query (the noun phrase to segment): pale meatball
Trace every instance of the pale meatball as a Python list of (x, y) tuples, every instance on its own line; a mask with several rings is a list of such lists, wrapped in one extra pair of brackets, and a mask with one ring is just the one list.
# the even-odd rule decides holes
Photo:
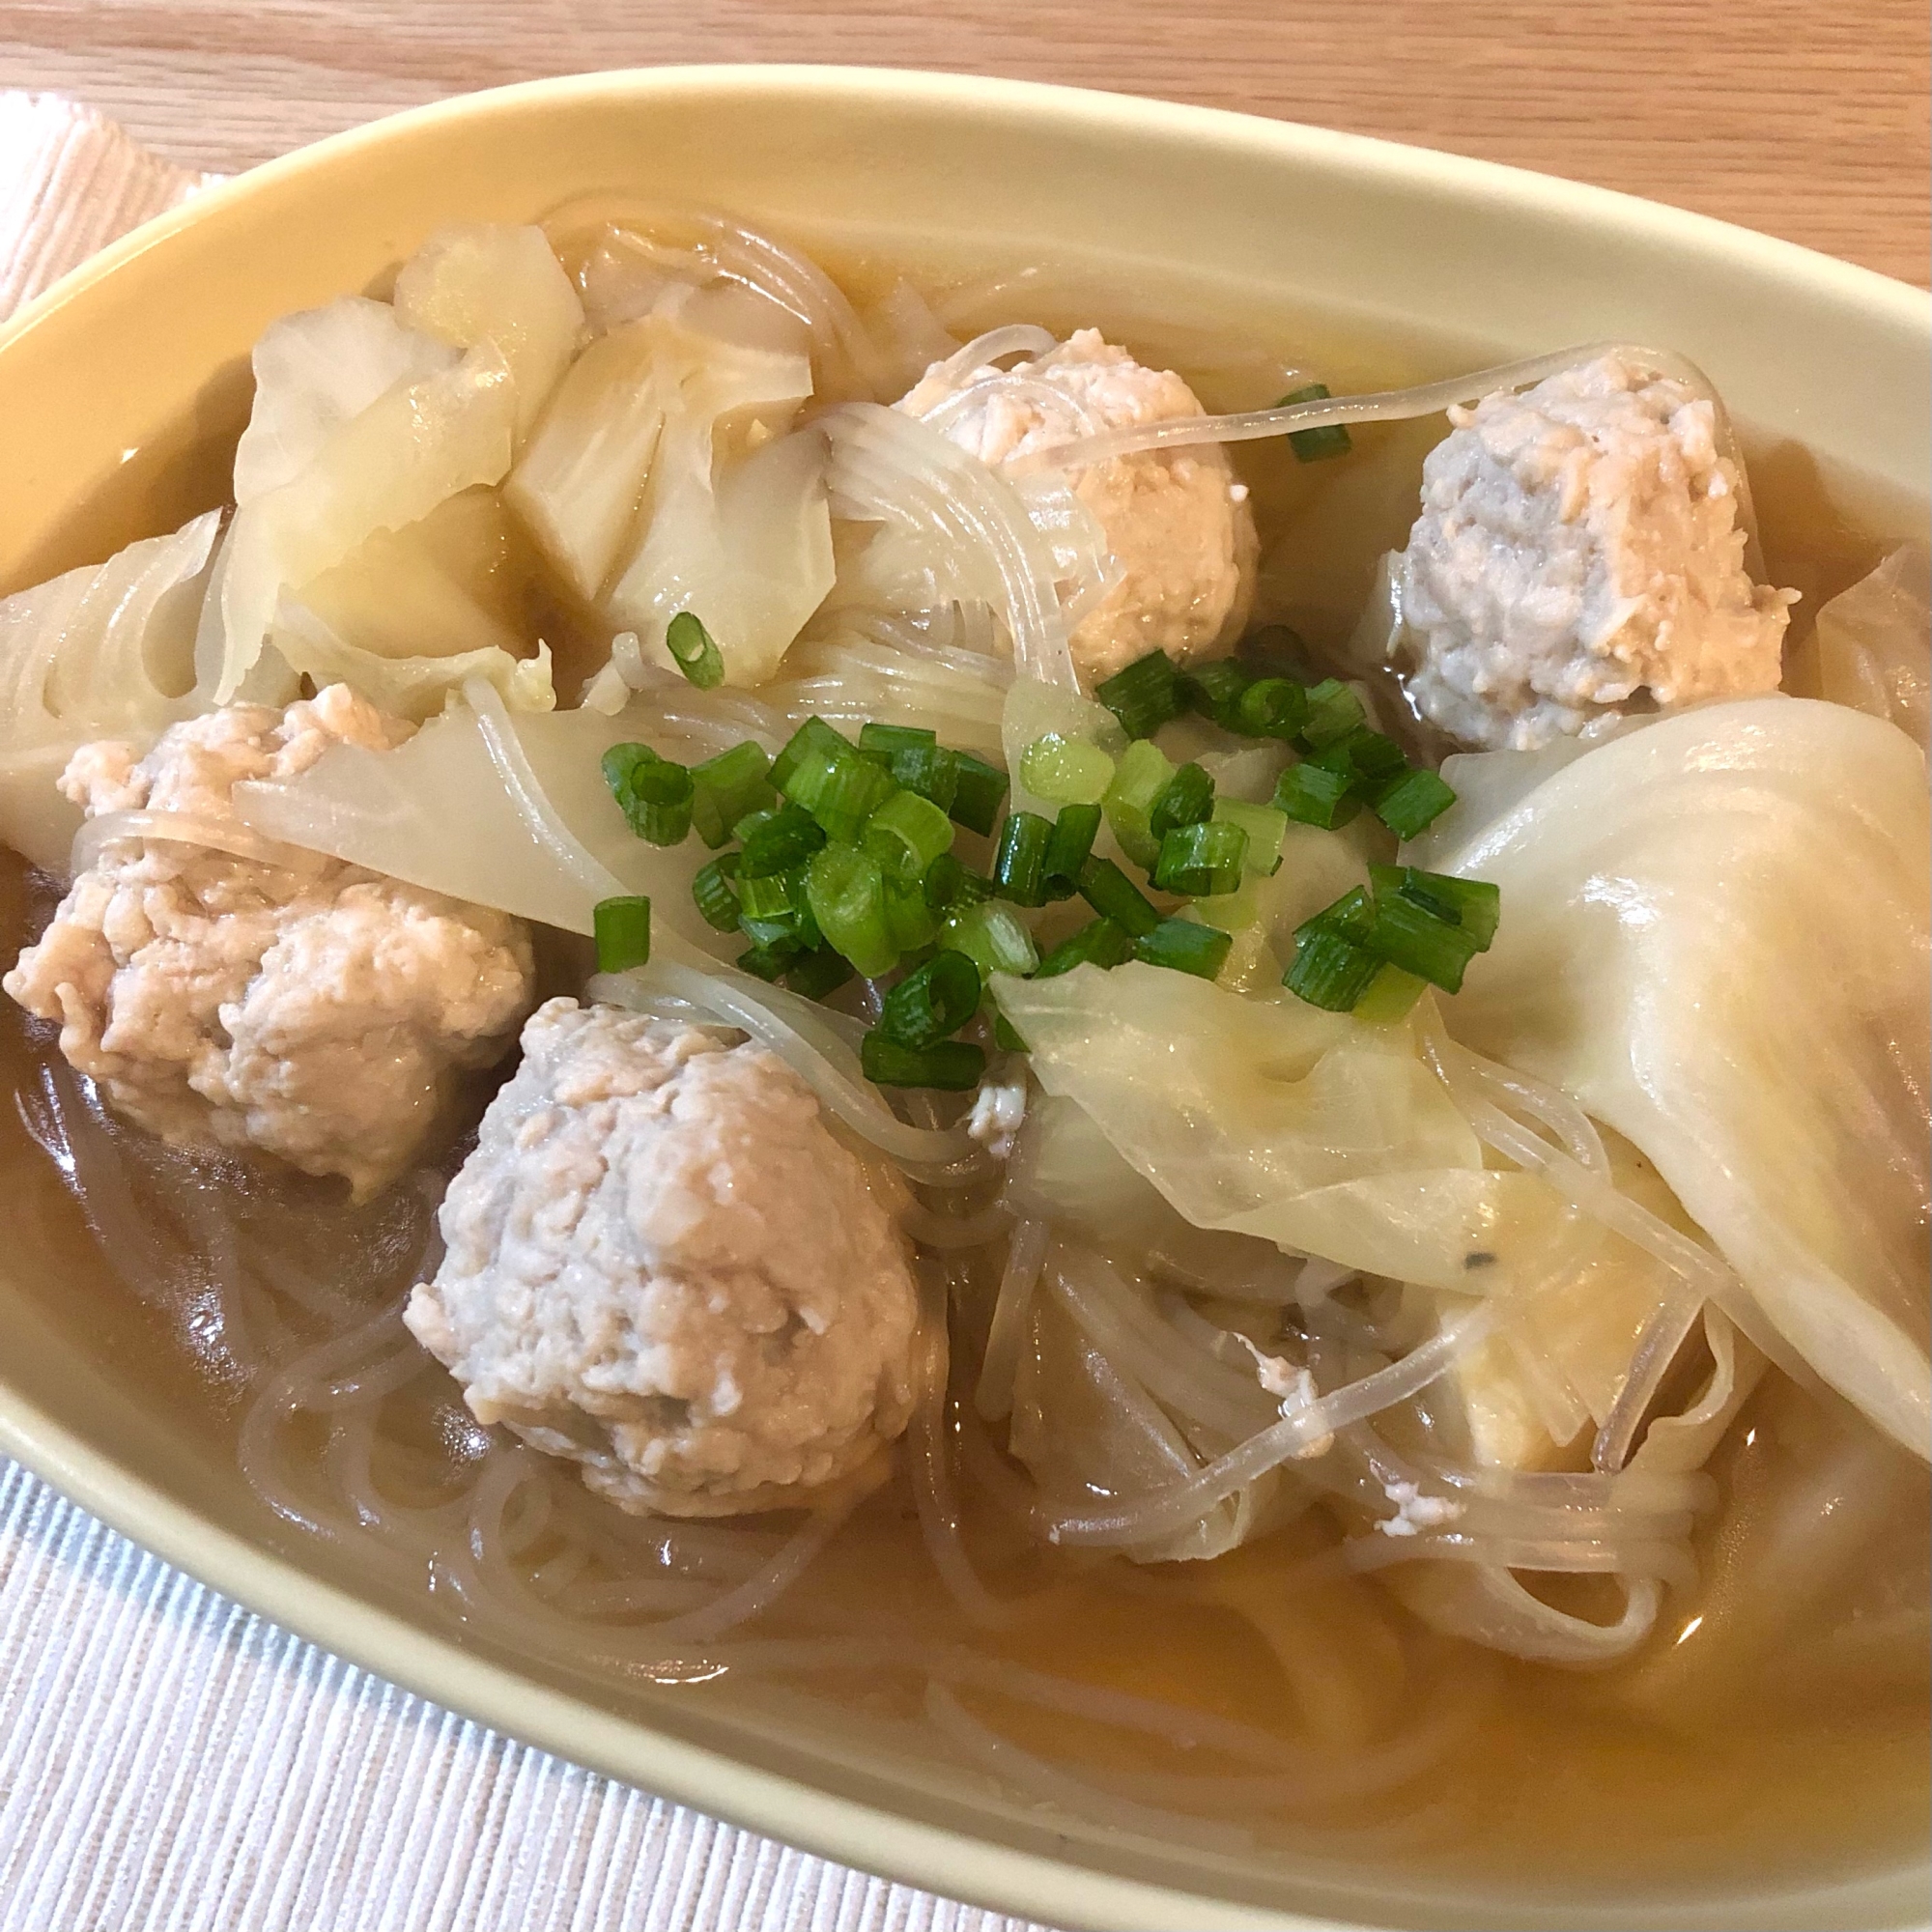
[(1421, 513), (1394, 568), (1400, 618), (1393, 653), (1419, 713), (1464, 746), (1527, 750), (1610, 723), (1627, 712), (1775, 690), (1780, 682), (1782, 639), (1795, 592), (1758, 587), (1747, 574), (1735, 467), (1717, 451), (1715, 405), (1674, 378), (1654, 378), (1609, 355), (1556, 374), (1522, 394), (1497, 393), (1449, 412), (1454, 430), (1425, 460)]
[[(1070, 641), (1076, 668), (1088, 689), (1155, 648), (1180, 661), (1221, 654), (1237, 639), (1252, 602), (1257, 546), (1251, 510), (1220, 446), (1205, 443), (1175, 450), (1138, 452), (1073, 471), (1073, 490), (1101, 527), (1119, 576), (1103, 598), (1080, 622)], [(894, 407), (918, 417), (931, 417), (951, 440), (994, 467), (1084, 435), (1200, 415), (1203, 406), (1178, 374), (1146, 368), (1093, 329), (1081, 329), (1047, 354), (1005, 371), (987, 365), (949, 379), (938, 363)], [(977, 387), (980, 392), (952, 410), (944, 407), (956, 394)]]
[(810, 1090), (776, 1056), (730, 1034), (554, 999), (525, 1026), (522, 1065), (486, 1112), (478, 1146), (450, 1187), (440, 1212), (446, 1255), (433, 1282), (413, 1290), (405, 1320), (421, 1344), (452, 1370), (478, 1420), (504, 1423), (536, 1448), (580, 1463), (586, 1485), (630, 1511), (686, 1517), (729, 1515), (800, 1503), (855, 1469), (903, 1431), (913, 1406), (916, 1296), (902, 1241), (854, 1157), (827, 1129)]
[(136, 810), (150, 815), (106, 839), (68, 891), (47, 929), (0, 983), (28, 1011), (61, 1024), (60, 1047), (72, 1066), (99, 1082), (113, 1110), (178, 1147), (262, 1149), (313, 1175), (346, 1176), (357, 1197), (374, 1192), (409, 1166), (435, 1126), (454, 1072), (500, 1058), (533, 994), (530, 936), (521, 922), (316, 854), (262, 845), (235, 817), (230, 794), (238, 781), (294, 777), (338, 743), (386, 750), (412, 730), (338, 684), (286, 709), (235, 704), (170, 728), (144, 757), (116, 740), (80, 747), (61, 782), (90, 817)]

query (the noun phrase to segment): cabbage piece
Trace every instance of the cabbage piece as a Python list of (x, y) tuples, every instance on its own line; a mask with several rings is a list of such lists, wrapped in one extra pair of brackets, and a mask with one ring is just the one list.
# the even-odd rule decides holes
[(575, 353), (584, 326), (583, 306), (540, 227), (469, 222), (440, 230), (397, 274), (393, 302), (399, 319), (424, 334), (465, 351), (488, 343), (502, 356), (516, 386), (516, 433), (522, 443)]
[(308, 676), (317, 687), (345, 682), (384, 711), (418, 723), (436, 714), (470, 678), (481, 678), (497, 690), (510, 709), (526, 712), (554, 710), (555, 703), (551, 650), (541, 642), (534, 657), (523, 658), (495, 645), (437, 654), (392, 655), (353, 644), (308, 609), (283, 600), (262, 664), (278, 657), (292, 672)]
[(1897, 727), (1843, 706), (1776, 696), (1712, 705), (1659, 719), (1573, 756), (1486, 825), (1439, 830), (1412, 849), (1418, 864), (1496, 882), (1503, 909), (1499, 934), (1445, 1014), (1457, 1038), (1560, 1088), (1640, 1149), (1735, 1269), (1768, 1322), (1816, 1373), (1901, 1443), (1926, 1454), (1932, 1385), (1927, 1360), (1927, 800), (1924, 757)]
[(509, 467), (515, 415), (515, 388), (501, 355), (487, 346), (470, 351), (459, 363), (415, 383), (393, 387), (330, 432), (315, 456), (295, 477), (239, 507), (229, 529), (203, 611), (196, 648), (198, 682), (216, 704), (232, 701), (260, 654), (282, 595), (339, 564), (373, 533), (411, 526), (463, 490), (499, 481)]
[(127, 739), (144, 750), (162, 729), (198, 708), (191, 698), (195, 627), (222, 515), (210, 511), (173, 534), (135, 542), (101, 565), (83, 567), (0, 601), (0, 839), (44, 869), (63, 871), (82, 813), (57, 789), (61, 772), (79, 744), (106, 737)]
[(251, 355), (256, 388), (249, 421), (238, 444), (234, 468), (235, 501), (242, 506), (290, 482), (319, 455), (331, 435), (395, 386), (416, 384), (452, 368), (461, 357), (448, 344), (409, 327), (387, 303), (353, 297), (276, 320), (260, 336)]
[(707, 441), (668, 430), (660, 454), (661, 476), (653, 480), (654, 510), (643, 545), (609, 596), (609, 610), (668, 664), (663, 640), (668, 622), (682, 611), (697, 613), (720, 649), (727, 685), (743, 688), (765, 684), (833, 584), (835, 574), (822, 438), (809, 431), (769, 441), (714, 481)]
[(603, 897), (639, 893), (652, 897), (655, 925), (717, 952), (720, 937), (698, 918), (689, 889), (695, 863), (689, 851), (653, 847), (635, 837), (605, 784), (598, 760), (611, 744), (652, 739), (650, 711), (642, 705), (613, 717), (592, 710), (512, 714), (490, 684), (471, 679), (457, 703), (391, 752), (338, 745), (293, 781), (241, 783), (233, 793), (238, 817), (263, 835), (329, 854), (437, 892), (579, 933), (591, 933), (593, 905)]
[(1891, 721), (1926, 750), (1932, 724), (1932, 547), (1914, 542), (1891, 553), (1874, 571), (1818, 610), (1813, 635), (1795, 649), (1786, 681), (1787, 690), (1853, 707)]
[(995, 977), (997, 1004), (1030, 1045), (1034, 1074), (1048, 1093), (1077, 1100), (1114, 1148), (1194, 1226), (1248, 1234), (1369, 1273), (1466, 1293), (1490, 1293), (1538, 1272), (1561, 1215), (1553, 1194), (1531, 1176), (1486, 1172), (1476, 1137), (1418, 1053), (1410, 1025), (1377, 1027), (1288, 999), (1253, 1000), (1185, 974), (1134, 963), (1106, 972), (1087, 965), (1044, 982)]
[(391, 658), (444, 657), (493, 646), (516, 658), (527, 652), (533, 564), (526, 542), (497, 492), (481, 486), (453, 496), (419, 521), (397, 530), (378, 529), (340, 563), (294, 590), (298, 600), (338, 636), (365, 651)]

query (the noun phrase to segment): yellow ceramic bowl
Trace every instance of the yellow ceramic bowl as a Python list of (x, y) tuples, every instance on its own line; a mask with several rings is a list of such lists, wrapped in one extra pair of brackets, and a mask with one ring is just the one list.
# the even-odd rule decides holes
[[(1683, 350), (1715, 374), (1765, 459), (1823, 477), (1829, 497), (1893, 523), (1924, 493), (1929, 323), (1927, 298), (1874, 274), (1691, 215), (1485, 164), (1230, 114), (988, 80), (841, 70), (722, 68), (647, 71), (546, 82), (449, 102), (354, 132), (264, 168), (152, 224), (57, 288), (0, 334), (0, 590), (32, 582), (224, 499), (232, 440), (246, 413), (249, 345), (274, 317), (370, 286), (449, 218), (532, 219), (578, 196), (616, 187), (725, 208), (803, 237), (1011, 260), (1127, 258), (1156, 281), (1194, 275), (1272, 311), (1317, 309), (1328, 323), (1521, 353), (1608, 336)], [(275, 1541), (226, 1456), (211, 1455), (145, 1383), (138, 1361), (105, 1358), (52, 1285), (0, 1268), (0, 1444), (116, 1526), (235, 1597), (347, 1657), (524, 1739), (817, 1851), (937, 1889), (1065, 1924), (1130, 1926), (1484, 1925), (1857, 1928), (1921, 1923), (1924, 1872), (1869, 1873), (1804, 1896), (1705, 1899), (1650, 1909), (1605, 1897), (1557, 1914), (1494, 1898), (1393, 1896), (1368, 1874), (1241, 1873), (1182, 1850), (1123, 1856), (1066, 1840), (974, 1785), (889, 1783), (853, 1747), (786, 1718), (659, 1691), (620, 1717), (588, 1686), (454, 1644), (412, 1602), (376, 1602), (313, 1548)]]

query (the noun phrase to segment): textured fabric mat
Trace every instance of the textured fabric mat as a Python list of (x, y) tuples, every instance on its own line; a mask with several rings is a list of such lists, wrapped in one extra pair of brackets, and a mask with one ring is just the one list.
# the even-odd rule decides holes
[[(12, 1463), (0, 1458), (0, 1932), (1045, 1932), (817, 1860), (598, 1776), (441, 1710), (280, 1631), (128, 1543)], [(131, 226), (185, 199), (212, 179), (159, 162), (101, 117), (53, 97), (0, 92), (0, 319)]]

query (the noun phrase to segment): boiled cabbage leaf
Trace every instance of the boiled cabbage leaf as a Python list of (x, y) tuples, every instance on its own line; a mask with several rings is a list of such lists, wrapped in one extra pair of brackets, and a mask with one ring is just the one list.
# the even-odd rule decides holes
[(1889, 718), (1925, 750), (1932, 727), (1932, 547), (1915, 542), (1892, 552), (1875, 570), (1819, 609), (1812, 635), (1796, 648), (1786, 682), (1787, 689)]
[[(1840, 705), (1777, 695), (1693, 708), (1573, 753), (1480, 826), (1457, 810), (1406, 855), (1432, 867), (1493, 881), (1501, 890), (1502, 925), (1444, 1017), (1463, 1043), (1551, 1083), (1637, 1146), (1737, 1272), (1766, 1321), (1796, 1355), (1896, 1439), (1924, 1455), (1932, 1423), (1932, 1371), (1927, 1364), (1927, 799), (1924, 756), (1896, 725)], [(1463, 786), (1469, 760), (1454, 760), (1450, 782)]]

